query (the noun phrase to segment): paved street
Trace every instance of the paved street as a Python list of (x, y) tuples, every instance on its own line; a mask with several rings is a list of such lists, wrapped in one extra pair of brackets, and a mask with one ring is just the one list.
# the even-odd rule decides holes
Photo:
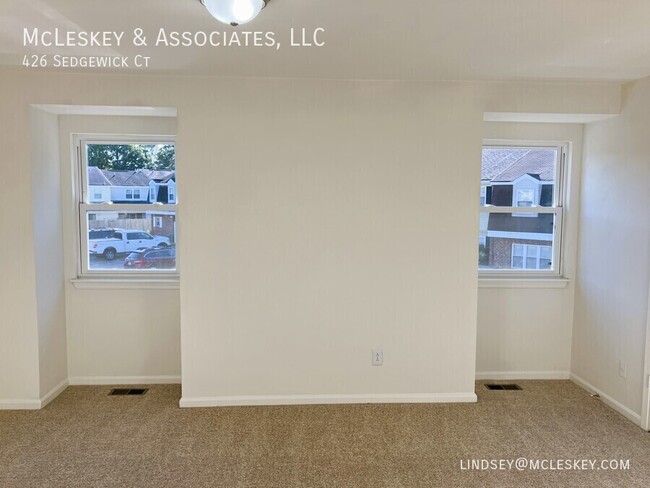
[(89, 260), (89, 266), (90, 270), (99, 270), (115, 269), (124, 270), (123, 265), (127, 254), (121, 255), (117, 255), (115, 259), (111, 261), (106, 260), (103, 256), (95, 256), (91, 254)]

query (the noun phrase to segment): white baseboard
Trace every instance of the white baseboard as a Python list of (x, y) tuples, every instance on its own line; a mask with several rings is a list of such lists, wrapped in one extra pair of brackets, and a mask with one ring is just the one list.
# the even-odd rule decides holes
[(248, 396), (188, 397), (182, 397), (179, 403), (181, 408), (200, 407), (243, 406), (297, 405), (328, 404), (405, 403), (470, 403), (478, 401), (475, 393), (440, 393), (438, 394), (412, 394), (336, 395), (304, 395)]
[(10, 399), (8, 400), (0, 400), (0, 410), (37, 410), (41, 408), (41, 401), (33, 399)]
[(69, 382), (67, 378), (53, 388), (46, 394), (40, 399), (40, 408), (43, 408), (53, 400), (61, 393), (66, 389), (69, 384)]
[(570, 373), (567, 371), (489, 371), (487, 372), (476, 372), (476, 380), (556, 380), (570, 380)]
[(181, 384), (181, 376), (84, 376), (82, 377), (69, 377), (69, 385), (135, 385), (158, 384)]
[(181, 384), (181, 376), (139, 376), (111, 377), (101, 376), (99, 377), (71, 377), (62, 381), (53, 388), (40, 399), (15, 399), (0, 400), (0, 410), (37, 410), (46, 406), (70, 385), (126, 385), (167, 384)]
[(641, 419), (640, 414), (636, 413), (613, 398), (595, 387), (575, 374), (571, 373), (570, 378), (574, 383), (591, 393), (597, 393), (602, 401), (611, 408), (619, 413), (637, 425), (641, 427)]

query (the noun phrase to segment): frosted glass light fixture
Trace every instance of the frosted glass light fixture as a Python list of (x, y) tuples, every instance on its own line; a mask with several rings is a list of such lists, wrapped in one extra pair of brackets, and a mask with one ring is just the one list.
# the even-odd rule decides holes
[(249, 22), (255, 18), (266, 5), (269, 0), (199, 0), (207, 9), (211, 15), (221, 22), (235, 26)]

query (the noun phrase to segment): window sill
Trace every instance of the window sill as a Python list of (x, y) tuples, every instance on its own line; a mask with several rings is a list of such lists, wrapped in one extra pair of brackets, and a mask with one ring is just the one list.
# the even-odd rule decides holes
[(498, 278), (488, 277), (482, 278), (480, 276), (478, 286), (481, 288), (513, 288), (522, 289), (526, 288), (549, 289), (559, 289), (566, 288), (570, 280), (566, 278), (547, 278), (543, 277), (535, 278)]
[(78, 278), (69, 280), (75, 288), (80, 289), (179, 289), (180, 285), (180, 278), (130, 278), (126, 279), (116, 278)]

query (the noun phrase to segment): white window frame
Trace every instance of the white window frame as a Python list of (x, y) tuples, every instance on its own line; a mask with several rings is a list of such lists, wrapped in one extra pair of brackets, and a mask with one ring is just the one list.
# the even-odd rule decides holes
[[(87, 146), (94, 144), (116, 145), (125, 144), (159, 144), (176, 145), (175, 137), (168, 135), (141, 135), (73, 134), (73, 146), (75, 158), (74, 165), (74, 199), (77, 215), (76, 240), (79, 244), (80, 255), (77, 266), (77, 273), (78, 279), (94, 279), (101, 278), (122, 280), (165, 279), (178, 280), (180, 267), (178, 256), (176, 262), (176, 270), (148, 270), (144, 271), (128, 270), (101, 270), (89, 268), (88, 232), (87, 213), (95, 211), (104, 211), (134, 213), (142, 213), (146, 214), (153, 211), (166, 211), (173, 212), (178, 219), (179, 204), (166, 204), (138, 203), (92, 203), (87, 178)], [(179, 237), (175, 234), (175, 244)]]
[[(535, 204), (531, 207), (518, 207), (514, 205), (510, 207), (489, 205), (479, 207), (479, 212), (512, 214), (516, 217), (521, 216), (535, 216), (539, 214), (551, 214), (555, 216), (554, 222), (553, 237), (551, 241), (552, 253), (552, 269), (548, 270), (514, 269), (478, 269), (479, 277), (483, 279), (503, 278), (507, 279), (518, 278), (526, 279), (533, 278), (562, 278), (564, 271), (563, 255), (564, 227), (564, 204), (567, 190), (566, 179), (570, 162), (570, 143), (554, 141), (523, 141), (501, 140), (484, 140), (482, 148), (551, 148), (556, 149), (558, 155), (553, 183), (555, 187), (551, 207), (545, 207)], [(536, 201), (540, 202), (536, 192)]]
[(485, 206), (487, 202), (487, 185), (481, 185), (480, 196), (480, 201), (479, 205), (481, 206)]

